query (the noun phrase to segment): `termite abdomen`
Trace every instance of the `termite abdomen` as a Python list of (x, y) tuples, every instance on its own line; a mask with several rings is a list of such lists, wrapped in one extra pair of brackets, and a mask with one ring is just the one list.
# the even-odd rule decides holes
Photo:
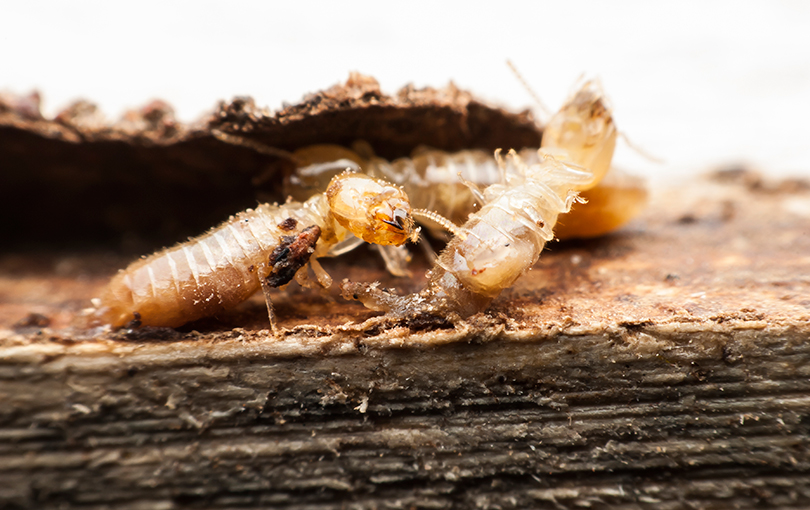
[(314, 195), (304, 203), (265, 204), (238, 214), (202, 236), (137, 261), (114, 277), (95, 306), (89, 324), (105, 323), (117, 328), (128, 324), (148, 326), (176, 327), (201, 318), (211, 316), (245, 301), (260, 288), (264, 291), (271, 328), (276, 331), (269, 289), (287, 284), (297, 275), (305, 282), (305, 276), (297, 273), (307, 265), (311, 266), (321, 286), (328, 287), (332, 280), (316, 260), (330, 254), (330, 249), (353, 234), (364, 240), (384, 245), (398, 245), (417, 238), (419, 230), (414, 225), (407, 196), (400, 188), (365, 175), (344, 172), (333, 178), (326, 192)]
[[(239, 214), (206, 234), (138, 261), (118, 273), (105, 290), (98, 313), (103, 322), (119, 327), (129, 323), (137, 312), (143, 325), (173, 327), (217, 313), (244, 301), (260, 287), (256, 268), (269, 267), (267, 253), (283, 231), (277, 226), (290, 214), (278, 214), (278, 209), (260, 207)], [(293, 264), (299, 267), (307, 262), (299, 254)]]

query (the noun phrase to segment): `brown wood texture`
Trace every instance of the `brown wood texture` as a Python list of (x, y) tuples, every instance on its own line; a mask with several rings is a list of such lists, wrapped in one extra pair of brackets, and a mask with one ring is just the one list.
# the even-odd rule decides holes
[(235, 98), (196, 123), (187, 126), (175, 120), (170, 105), (157, 101), (129, 112), (110, 125), (94, 105), (81, 100), (50, 120), (39, 114), (39, 96), (15, 97), (0, 95), (0, 155), (4, 171), (0, 173), (0, 218), (15, 218), (4, 233), (4, 246), (116, 246), (138, 253), (197, 234), (238, 211), (255, 206), (256, 201), (283, 201), (278, 184), (286, 168), (284, 160), (222, 142), (212, 135), (212, 129), (234, 133), (288, 152), (312, 144), (335, 143), (347, 146), (361, 138), (371, 144), (378, 155), (388, 158), (407, 156), (419, 144), (452, 151), (466, 148), (539, 147), (540, 133), (528, 113), (515, 114), (484, 104), (452, 84), (442, 89), (403, 89), (393, 96), (385, 95), (373, 79), (354, 73), (347, 82), (305, 97), (302, 102), (274, 112), (256, 106), (250, 98)]
[[(805, 181), (773, 183), (744, 171), (728, 171), (675, 188), (653, 190), (650, 206), (640, 218), (612, 236), (584, 242), (552, 243), (540, 262), (484, 312), (465, 321), (394, 322), (337, 297), (291, 288), (276, 295), (282, 338), (269, 335), (263, 302), (257, 298), (219, 316), (175, 330), (149, 329), (113, 332), (78, 329), (73, 321), (126, 258), (98, 245), (5, 250), (0, 259), (0, 508), (804, 508), (810, 504), (810, 191)], [(406, 292), (420, 288), (426, 263), (417, 256), (412, 279), (389, 278), (372, 252), (362, 250), (325, 266), (338, 279), (377, 280)]]

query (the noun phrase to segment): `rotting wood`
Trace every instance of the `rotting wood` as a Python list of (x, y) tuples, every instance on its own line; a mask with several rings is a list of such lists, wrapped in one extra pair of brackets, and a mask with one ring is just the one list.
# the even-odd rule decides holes
[[(268, 339), (259, 301), (186, 332), (133, 332), (81, 341), (64, 331), (66, 296), (90, 295), (104, 282), (99, 278), (57, 283), (52, 303), (18, 291), (59, 275), (3, 276), (5, 322), (26, 312), (39, 312), (53, 321), (50, 329), (30, 324), (4, 330), (1, 348), (0, 499), (21, 507), (91, 506), (218, 507), (459, 507), (598, 506), (639, 507), (731, 506), (800, 507), (808, 504), (810, 467), (810, 259), (808, 192), (752, 192), (739, 185), (703, 185), (661, 195), (646, 217), (623, 232), (602, 240), (559, 245), (489, 311), (459, 325), (425, 325), (422, 332), (387, 323), (344, 326), (374, 315), (351, 303), (330, 303), (309, 294), (293, 295), (278, 309), (282, 327), (292, 328), (282, 340)], [(338, 273), (361, 275), (345, 261), (334, 266)], [(240, 329), (226, 326), (244, 318)], [(299, 304), (311, 318), (299, 316)]]
[(108, 125), (94, 105), (81, 101), (49, 120), (39, 113), (39, 97), (11, 97), (0, 95), (0, 160), (7, 171), (0, 172), (0, 217), (15, 218), (4, 235), (5, 246), (48, 246), (56, 243), (73, 246), (122, 244), (137, 253), (193, 235), (226, 219), (229, 215), (255, 205), (257, 201), (283, 201), (278, 184), (285, 162), (248, 149), (221, 142), (211, 134), (211, 130), (234, 132), (288, 152), (317, 142), (348, 145), (359, 139), (369, 142), (380, 156), (391, 158), (408, 155), (419, 144), (446, 150), (477, 148), (492, 150), (509, 144), (518, 148), (539, 146), (540, 133), (528, 113), (515, 114), (484, 104), (452, 85), (442, 89), (415, 89), (409, 86), (392, 96), (385, 95), (374, 79), (354, 73), (346, 83), (305, 97), (303, 102), (274, 112), (256, 107), (251, 98), (238, 98), (222, 104), (206, 118), (190, 126), (177, 122), (170, 107), (159, 100), (127, 113), (116, 123)]
[[(810, 196), (806, 182), (771, 184), (746, 172), (729, 172), (676, 189), (654, 190), (651, 206), (642, 218), (614, 235), (593, 241), (552, 244), (536, 266), (486, 312), (461, 323), (392, 324), (355, 304), (294, 290), (278, 295), (277, 312), (285, 337), (269, 339), (261, 299), (179, 330), (140, 330), (89, 336), (68, 326), (122, 262), (105, 252), (4, 252), (0, 260), (0, 501), (8, 508), (314, 508), (563, 508), (806, 507), (810, 502)], [(422, 282), (389, 278), (378, 261), (367, 254), (330, 263), (331, 274), (412, 290)], [(426, 264), (418, 258), (413, 269), (418, 275)]]

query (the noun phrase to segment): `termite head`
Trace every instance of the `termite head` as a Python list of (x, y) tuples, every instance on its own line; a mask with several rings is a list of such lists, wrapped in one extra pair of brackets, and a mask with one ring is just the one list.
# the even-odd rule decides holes
[(610, 167), (618, 133), (612, 118), (612, 112), (599, 81), (591, 80), (584, 83), (568, 100), (565, 104), (550, 120), (544, 129), (541, 146), (545, 149), (561, 149), (564, 153), (561, 158), (577, 164), (590, 170), (594, 176), (592, 183), (582, 189), (591, 187), (601, 180)]
[(411, 215), (411, 207), (408, 197), (402, 189), (386, 182), (363, 174), (345, 172), (333, 178), (326, 192), (331, 212), (341, 225), (366, 242), (383, 245), (401, 245), (410, 239), (413, 243), (418, 239), (419, 231)]

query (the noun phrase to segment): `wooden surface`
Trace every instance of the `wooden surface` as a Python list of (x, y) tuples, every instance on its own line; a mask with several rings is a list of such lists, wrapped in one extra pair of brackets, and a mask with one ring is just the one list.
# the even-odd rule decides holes
[[(274, 298), (283, 336), (272, 338), (260, 296), (233, 310), (179, 329), (89, 330), (80, 327), (81, 313), (114, 273), (136, 256), (206, 229), (263, 194), (263, 183), (278, 184), (278, 162), (212, 138), (210, 129), (237, 131), (289, 150), (312, 143), (344, 142), (379, 134), (373, 146), (390, 157), (405, 155), (415, 144), (437, 141), (449, 148), (536, 144), (539, 134), (526, 117), (484, 106), (459, 90), (403, 91), (395, 98), (382, 96), (369, 80), (357, 76), (346, 85), (325, 91), (272, 116), (243, 99), (224, 106), (198, 127), (174, 123), (167, 105), (152, 104), (112, 127), (97, 122), (91, 107), (81, 103), (54, 120), (42, 119), (35, 98), (0, 99), (0, 159), (11, 169), (0, 174), (0, 213), (14, 219), (0, 251), (0, 508), (651, 508), (810, 507), (810, 185), (803, 181), (770, 182), (742, 169), (654, 191), (643, 216), (612, 236), (584, 242), (551, 243), (538, 264), (483, 313), (456, 324), (444, 318), (396, 323), (340, 298), (336, 288), (324, 295), (291, 286)], [(364, 248), (323, 264), (336, 280), (375, 281), (407, 293), (422, 288), (426, 263), (417, 253), (409, 279), (388, 277), (375, 253)], [(385, 120), (397, 120), (385, 130), (372, 129)]]
[[(294, 290), (276, 300), (284, 338), (270, 338), (259, 299), (220, 317), (177, 331), (161, 330), (103, 333), (68, 329), (73, 315), (103, 284), (114, 261), (101, 255), (41, 256), (6, 254), (0, 264), (0, 500), (12, 508), (528, 508), (654, 508), (806, 507), (810, 502), (810, 194), (803, 183), (762, 184), (747, 173), (728, 174), (678, 189), (656, 190), (645, 216), (618, 233), (600, 240), (552, 245), (538, 265), (483, 313), (463, 323), (397, 324), (378, 319), (355, 304)], [(384, 278), (380, 262), (366, 254), (330, 264), (335, 277)], [(408, 286), (390, 278), (385, 285)]]
[(280, 184), (289, 165), (285, 160), (221, 141), (211, 134), (215, 130), (233, 133), (288, 152), (313, 144), (341, 144), (347, 146), (360, 139), (370, 143), (378, 155), (387, 158), (408, 156), (419, 144), (450, 151), (472, 148), (491, 150), (501, 147), (538, 147), (541, 133), (527, 113), (517, 114), (487, 105), (451, 85), (441, 89), (402, 88), (394, 97), (383, 94), (375, 79), (353, 73), (347, 82), (307, 96), (303, 101), (275, 112), (256, 106), (250, 97), (219, 104), (214, 112), (190, 126), (177, 121), (170, 106), (159, 100), (127, 113), (114, 124), (107, 124), (102, 113), (92, 104), (81, 100), (49, 120), (39, 112), (39, 96), (0, 96), (0, 217), (16, 219), (5, 226), (3, 247), (84, 247), (91, 243), (139, 254), (201, 232), (260, 201), (285, 201)]

